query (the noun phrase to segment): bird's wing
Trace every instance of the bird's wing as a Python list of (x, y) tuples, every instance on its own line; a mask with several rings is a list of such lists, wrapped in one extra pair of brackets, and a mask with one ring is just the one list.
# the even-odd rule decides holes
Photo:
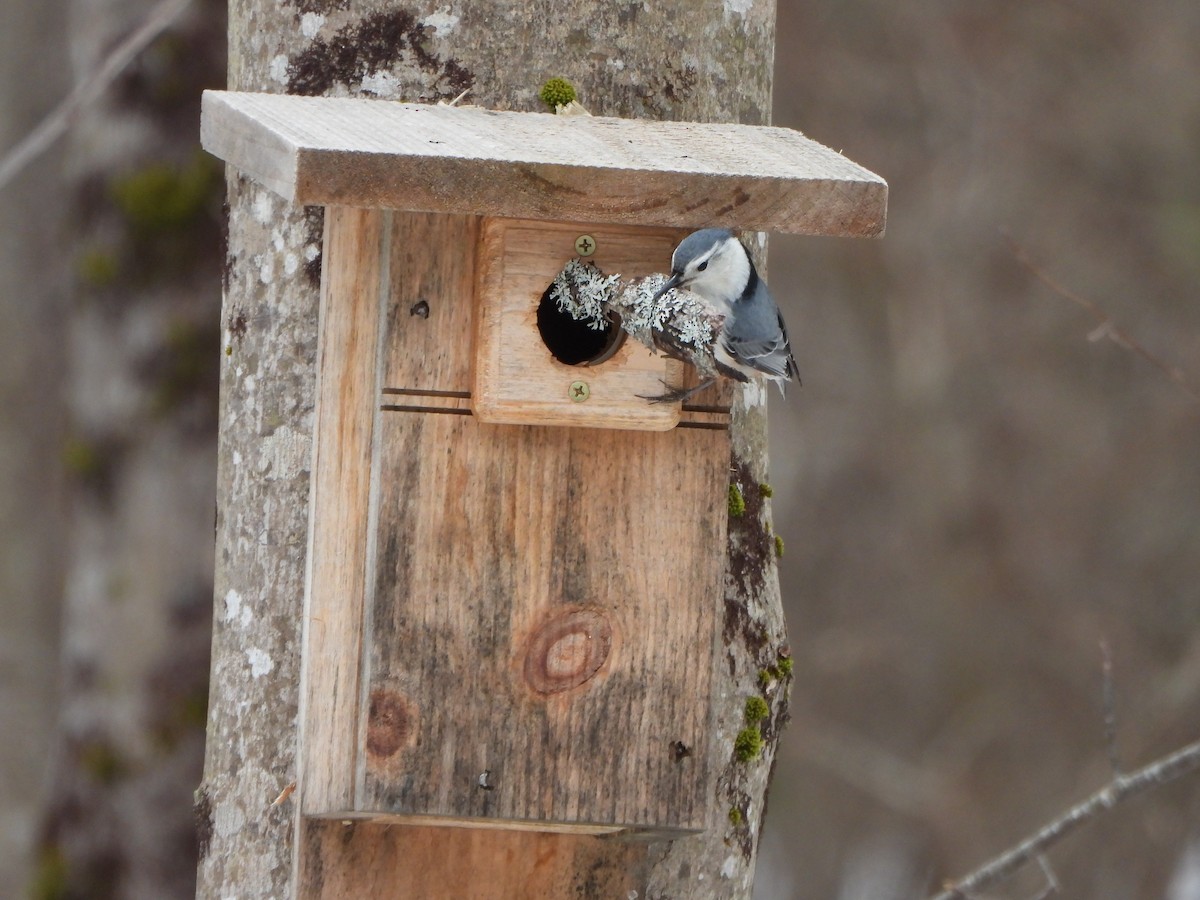
[(783, 344), (783, 352), (786, 357), (786, 374), (789, 379), (794, 377), (800, 383), (798, 368), (790, 343), (782, 313), (778, 312), (778, 322)]
[(774, 377), (789, 379), (794, 374), (794, 363), (786, 336), (782, 331), (771, 339), (749, 339), (726, 333), (722, 337), (722, 341), (728, 353), (749, 367)]
[[(764, 337), (750, 337), (728, 329), (723, 332), (721, 339), (725, 349), (731, 356), (742, 361), (746, 366), (776, 378), (791, 379), (797, 375), (797, 368), (781, 313), (776, 309), (773, 314), (778, 328)], [(771, 332), (769, 328), (760, 330)]]

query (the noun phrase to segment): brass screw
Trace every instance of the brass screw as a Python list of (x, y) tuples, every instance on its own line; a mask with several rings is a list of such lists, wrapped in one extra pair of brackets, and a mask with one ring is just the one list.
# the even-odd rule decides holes
[(575, 381), (571, 383), (569, 390), (569, 397), (575, 402), (584, 402), (590, 397), (590, 387), (586, 382), (580, 381)]
[(584, 234), (575, 239), (574, 247), (578, 255), (582, 257), (588, 257), (594, 254), (597, 248), (596, 240), (590, 235)]

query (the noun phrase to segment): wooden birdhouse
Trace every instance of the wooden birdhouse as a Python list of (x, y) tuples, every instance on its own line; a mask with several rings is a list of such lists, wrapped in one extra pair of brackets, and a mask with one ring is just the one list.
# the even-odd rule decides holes
[(556, 319), (546, 291), (565, 263), (579, 255), (626, 277), (668, 271), (674, 244), (691, 229), (708, 225), (829, 235), (878, 235), (885, 224), (886, 186), (880, 178), (795, 132), (776, 128), (655, 122), (424, 106), (381, 101), (206, 92), (203, 110), (203, 146), (292, 203), (325, 207), (305, 638), (302, 654), (299, 795), (302, 815), (567, 831), (686, 833), (713, 823), (708, 694), (722, 605), (729, 455), (727, 402), (652, 405), (641, 399), (687, 377), (680, 364), (613, 335)]

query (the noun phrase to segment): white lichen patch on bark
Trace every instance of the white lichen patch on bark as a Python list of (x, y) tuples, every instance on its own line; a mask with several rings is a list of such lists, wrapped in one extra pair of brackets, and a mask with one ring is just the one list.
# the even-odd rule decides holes
[(274, 662), (266, 652), (256, 647), (252, 647), (246, 653), (247, 660), (250, 666), (251, 674), (254, 678), (259, 678), (271, 672), (274, 668)]
[(460, 16), (452, 12), (450, 7), (443, 6), (433, 13), (427, 15), (420, 19), (421, 24), (434, 30), (435, 36), (439, 38), (446, 38), (454, 31), (460, 20)]
[(305, 12), (301, 17), (300, 24), (301, 28), (301, 32), (305, 37), (310, 39), (315, 38), (326, 20), (324, 15), (314, 12)]

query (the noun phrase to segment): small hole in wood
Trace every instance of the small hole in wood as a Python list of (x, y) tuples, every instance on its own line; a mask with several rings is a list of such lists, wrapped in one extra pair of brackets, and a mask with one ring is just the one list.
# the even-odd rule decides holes
[(541, 299), (537, 313), (537, 324), (540, 335), (548, 350), (557, 361), (571, 366), (598, 365), (610, 359), (622, 345), (625, 334), (620, 328), (609, 322), (604, 329), (592, 329), (587, 323), (574, 319), (567, 313), (559, 310), (548, 287)]

